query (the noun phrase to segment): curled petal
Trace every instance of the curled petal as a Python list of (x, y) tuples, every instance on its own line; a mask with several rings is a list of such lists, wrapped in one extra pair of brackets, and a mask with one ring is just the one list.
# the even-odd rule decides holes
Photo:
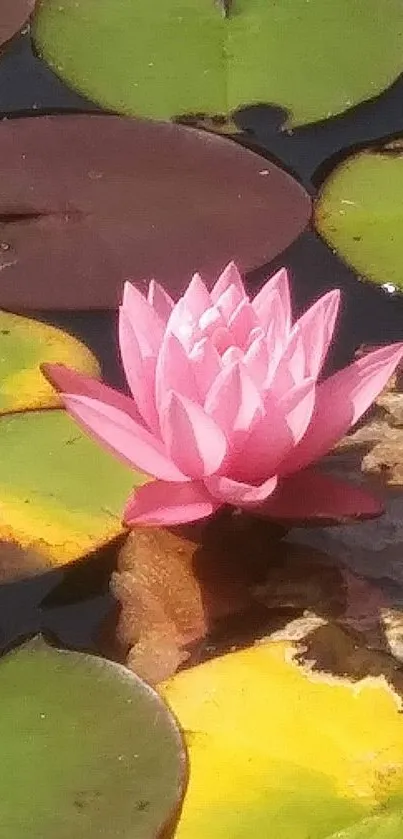
[(166, 526), (172, 526), (194, 521), (210, 516), (219, 506), (217, 500), (212, 498), (202, 482), (170, 483), (155, 481), (144, 485), (140, 488), (134, 490), (125, 507), (123, 520), (125, 525), (130, 527), (135, 525)]
[(241, 275), (235, 263), (232, 260), (225, 268), (219, 277), (210, 294), (213, 304), (217, 303), (218, 299), (223, 295), (229, 286), (235, 286), (242, 297), (246, 296)]
[(146, 353), (142, 354), (137, 338), (137, 334), (133, 328), (124, 308), (120, 306), (119, 317), (119, 343), (121, 356), (126, 378), (135, 402), (142, 417), (149, 428), (157, 432), (159, 425), (156, 409), (154, 384), (156, 364), (156, 355)]
[(142, 423), (142, 419), (138, 411), (135, 403), (133, 399), (114, 389), (92, 378), (77, 372), (60, 364), (45, 363), (41, 365), (41, 371), (56, 390), (63, 393), (73, 393), (80, 396), (86, 396), (111, 405), (127, 414), (138, 423)]
[(142, 355), (146, 354), (156, 356), (163, 337), (165, 324), (156, 311), (139, 291), (129, 282), (125, 282), (124, 287), (122, 306), (121, 307), (135, 334)]
[(286, 269), (282, 268), (268, 280), (252, 301), (252, 306), (261, 325), (266, 331), (269, 324), (275, 317), (277, 322), (277, 331), (283, 341), (285, 341), (291, 328), (291, 306), (288, 274)]
[(227, 453), (227, 441), (224, 433), (215, 421), (197, 404), (175, 392), (171, 392), (161, 416), (161, 428), (168, 455), (183, 473), (194, 479), (199, 479), (217, 472), (220, 468)]
[(174, 305), (174, 302), (170, 296), (161, 285), (154, 280), (151, 280), (149, 286), (147, 299), (149, 303), (164, 323), (166, 324), (168, 320)]
[(63, 401), (68, 412), (91, 436), (133, 468), (141, 470), (150, 475), (165, 481), (188, 481), (186, 477), (175, 464), (170, 461), (161, 442), (143, 427), (135, 422), (129, 415), (109, 404), (84, 396), (78, 396), (74, 394), (63, 394)]
[(357, 486), (312, 469), (306, 469), (279, 481), (278, 488), (273, 494), (256, 512), (259, 516), (280, 519), (288, 519), (295, 522), (301, 522), (310, 520), (335, 521), (340, 522), (344, 520), (370, 518), (381, 515), (383, 511), (383, 505), (379, 499)]
[(322, 457), (333, 447), (362, 416), (385, 386), (403, 356), (403, 343), (383, 347), (366, 355), (339, 371), (317, 387), (315, 408), (306, 434), (282, 466), (282, 474), (288, 474), (299, 470)]
[(221, 504), (230, 504), (238, 507), (249, 507), (254, 506), (263, 502), (274, 492), (277, 484), (277, 477), (273, 476), (258, 486), (236, 481), (227, 477), (214, 476), (205, 480), (205, 483), (208, 490)]
[(263, 405), (258, 390), (242, 365), (237, 364), (226, 366), (215, 380), (206, 398), (205, 405), (205, 412), (211, 416), (224, 432), (229, 442), (233, 454), (249, 433), (251, 427), (259, 415), (263, 415)]

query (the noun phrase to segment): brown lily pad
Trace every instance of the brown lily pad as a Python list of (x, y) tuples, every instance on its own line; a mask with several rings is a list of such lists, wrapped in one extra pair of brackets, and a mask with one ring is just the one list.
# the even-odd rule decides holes
[(233, 616), (241, 616), (242, 638), (250, 620), (254, 626), (266, 618), (266, 611), (252, 596), (251, 589), (266, 573), (268, 565), (277, 558), (282, 531), (274, 526), (245, 515), (239, 516), (224, 512), (203, 524), (171, 529), (134, 528), (130, 533), (119, 555), (117, 571), (112, 575), (112, 590), (120, 606), (119, 615), (111, 615), (102, 629), (100, 642), (104, 652), (125, 662), (128, 667), (151, 683), (155, 683), (173, 674), (181, 664), (196, 664), (208, 652), (210, 635), (221, 628), (226, 639), (231, 636)]
[[(300, 661), (316, 670), (355, 681), (371, 676), (384, 676), (403, 696), (403, 615), (378, 586), (333, 560), (325, 554), (310, 547), (282, 542), (282, 563), (271, 567), (263, 584), (255, 588), (254, 595), (267, 607), (269, 623), (271, 615), (276, 615), (278, 624), (274, 629), (270, 627), (267, 636), (272, 641), (289, 641), (296, 644)], [(282, 609), (284, 621), (277, 619)]]
[(290, 544), (282, 536), (282, 532), (247, 515), (236, 516), (224, 514), (201, 526), (173, 530), (139, 528), (132, 531), (119, 554), (117, 571), (112, 575), (112, 590), (120, 606), (102, 627), (100, 642), (105, 653), (126, 663), (128, 667), (152, 683), (171, 676), (180, 668), (194, 666), (207, 659), (266, 639), (296, 643), (302, 660), (317, 669), (354, 680), (370, 675), (384, 675), (403, 693), (403, 622), (401, 614), (379, 587), (332, 560), (330, 556), (306, 546)]
[(365, 419), (354, 432), (343, 439), (332, 454), (324, 462), (327, 468), (334, 474), (342, 476), (358, 483), (370, 483), (376, 489), (381, 489), (385, 504), (385, 513), (380, 519), (355, 526), (343, 525), (338, 528), (307, 528), (291, 531), (289, 538), (296, 542), (306, 544), (324, 551), (346, 564), (354, 570), (373, 578), (388, 578), (398, 583), (403, 583), (403, 409), (403, 381), (401, 370), (390, 381)]
[(1, 0), (0, 23), (0, 48), (20, 30), (33, 12), (36, 0)]
[(120, 300), (123, 282), (127, 279), (141, 283), (152, 277), (160, 280), (175, 297), (182, 292), (197, 269), (210, 281), (233, 258), (244, 272), (273, 259), (300, 234), (308, 222), (312, 207), (308, 195), (293, 178), (267, 160), (229, 140), (177, 125), (146, 122), (110, 116), (69, 115), (9, 120), (0, 124), (0, 307), (16, 309), (65, 309), (114, 308)]
[(34, 548), (28, 547), (24, 549), (16, 542), (8, 542), (4, 540), (0, 540), (0, 584), (30, 577), (43, 572), (43, 557)]

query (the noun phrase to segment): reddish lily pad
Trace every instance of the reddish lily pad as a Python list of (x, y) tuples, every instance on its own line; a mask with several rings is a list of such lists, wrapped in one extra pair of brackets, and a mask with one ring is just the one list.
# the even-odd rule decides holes
[(14, 36), (23, 26), (33, 11), (36, 0), (1, 0), (0, 27), (0, 47)]
[(0, 124), (0, 305), (5, 308), (34, 309), (78, 309), (115, 307), (120, 299), (123, 281), (129, 278), (137, 282), (155, 276), (175, 295), (183, 291), (195, 269), (201, 271), (207, 278), (215, 276), (230, 259), (235, 259), (244, 272), (273, 259), (299, 235), (309, 221), (311, 205), (308, 195), (296, 181), (273, 164), (229, 140), (176, 125), (152, 123), (107, 116), (66, 116), (9, 120)]
[(64, 362), (80, 372), (98, 378), (100, 374), (100, 368), (96, 358), (85, 345), (70, 335), (50, 325), (6, 312), (0, 311), (0, 415), (12, 412), (54, 407), (61, 403), (57, 393), (41, 372), (40, 364), (53, 361)]

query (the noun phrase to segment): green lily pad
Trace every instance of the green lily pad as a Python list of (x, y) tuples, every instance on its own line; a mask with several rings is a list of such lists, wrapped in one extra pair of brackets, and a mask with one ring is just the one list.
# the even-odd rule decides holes
[(401, 233), (403, 222), (403, 145), (401, 140), (376, 150), (370, 149), (350, 157), (335, 168), (321, 188), (316, 207), (315, 222), (318, 231), (330, 246), (364, 278), (382, 285), (388, 284), (403, 289), (403, 241)]
[(229, 115), (241, 106), (257, 103), (278, 104), (288, 111), (290, 125), (309, 123), (342, 112), (361, 101), (372, 97), (384, 90), (403, 71), (403, 8), (400, 0), (338, 0), (334, 2), (308, 0), (234, 0), (230, 16), (223, 19), (214, 0), (168, 0), (152, 3), (133, 0), (43, 0), (38, 7), (34, 24), (34, 38), (40, 54), (63, 79), (83, 93), (106, 107), (122, 113), (165, 119), (191, 113)]
[(133, 485), (144, 483), (146, 477), (129, 469), (87, 437), (62, 409), (6, 415), (0, 418), (0, 539), (17, 543), (24, 549), (29, 547), (42, 556), (44, 566), (58, 565), (77, 559), (101, 546), (122, 532), (121, 516), (124, 504)]
[(0, 311), (0, 415), (11, 412), (53, 407), (60, 405), (60, 399), (56, 391), (41, 373), (40, 364), (47, 362), (60, 362), (90, 376), (100, 378), (100, 367), (95, 357), (88, 348), (75, 338), (52, 326), (16, 315)]
[(88, 655), (57, 650), (38, 638), (23, 645), (0, 660), (0, 683), (2, 710), (0, 721), (1, 770), (0, 834), (8, 839), (96, 839), (154, 839), (172, 836), (186, 782), (186, 760), (181, 735), (174, 719), (159, 697), (147, 685), (118, 665)]
[(384, 813), (366, 819), (358, 824), (330, 836), (326, 839), (401, 839), (403, 828), (403, 812)]

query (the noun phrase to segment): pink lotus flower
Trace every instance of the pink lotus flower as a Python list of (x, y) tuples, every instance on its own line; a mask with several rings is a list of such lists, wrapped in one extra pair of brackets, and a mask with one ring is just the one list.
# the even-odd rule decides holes
[(326, 454), (363, 414), (385, 385), (403, 355), (403, 343), (384, 347), (366, 355), (321, 383), (317, 382), (333, 335), (340, 298), (338, 289), (324, 295), (292, 326), (288, 277), (285, 268), (273, 276), (251, 302), (245, 292), (239, 271), (232, 263), (225, 268), (210, 294), (198, 274), (194, 275), (184, 296), (175, 304), (161, 286), (151, 280), (147, 299), (128, 282), (125, 286), (119, 321), (120, 350), (132, 398), (57, 365), (46, 365), (46, 373), (62, 392), (66, 409), (89, 434), (131, 466), (156, 479), (133, 491), (124, 511), (125, 524), (173, 525), (204, 518), (225, 504), (252, 509), (264, 516), (295, 519), (330, 516), (375, 515), (381, 511), (380, 502), (360, 490), (307, 467)]

